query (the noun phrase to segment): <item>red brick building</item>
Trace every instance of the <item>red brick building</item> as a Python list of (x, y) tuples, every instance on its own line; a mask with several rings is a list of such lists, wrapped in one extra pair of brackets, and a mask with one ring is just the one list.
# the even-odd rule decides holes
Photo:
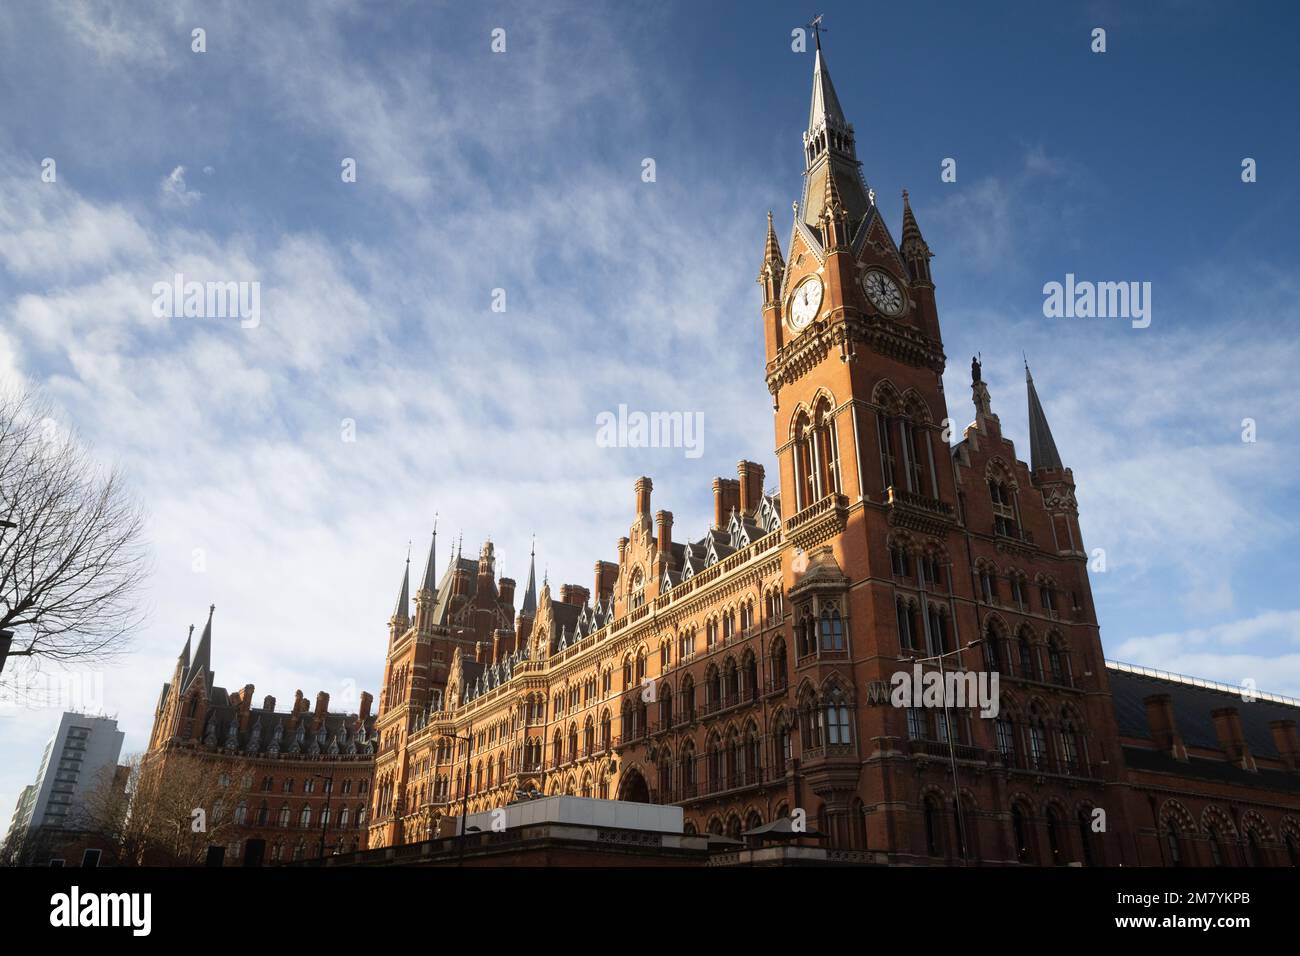
[(250, 841), (264, 841), (264, 862), (271, 863), (318, 857), (323, 835), (326, 854), (366, 849), (368, 806), (376, 745), (371, 694), (361, 693), (359, 713), (349, 714), (329, 711), (330, 694), (318, 692), (314, 707), (299, 690), (289, 711), (276, 711), (276, 698), (268, 695), (255, 707), (252, 683), (233, 693), (215, 684), (211, 666), (212, 608), (194, 655), (188, 638), (169, 682), (162, 686), (143, 770), (166, 775), (176, 764), (199, 762), (216, 772), (211, 804), (203, 808), (210, 818), (234, 823), (221, 831), (227, 866), (244, 858)]
[[(675, 528), (671, 511), (653, 509), (650, 478), (635, 481), (631, 524), (612, 561), (596, 561), (591, 589), (572, 583), (537, 593), (533, 571), (517, 614), (512, 580), (497, 580), (490, 541), (474, 562), (457, 555), (439, 579), (432, 547), (410, 616), (409, 566), (389, 629), (369, 844), (380, 848), (426, 840), (444, 816), (502, 806), (532, 792), (680, 804), (689, 832), (739, 834), (782, 816), (804, 817), (838, 848), (863, 850), (880, 862), (1154, 864), (1211, 859), (1210, 833), (1217, 834), (1226, 861), (1293, 862), (1298, 810), (1294, 707), (1278, 703), (1272, 742), (1246, 739), (1222, 700), (1213, 701), (1218, 738), (1196, 737), (1185, 760), (1163, 704), (1145, 704), (1161, 723), (1154, 736), (1130, 719), (1133, 695), (1175, 693), (1179, 680), (1139, 678), (1105, 664), (1070, 470), (1064, 465), (1028, 372), (1029, 461), (1004, 434), (977, 361), (972, 363), (972, 422), (959, 431), (941, 379), (946, 363), (927, 242), (906, 198), (897, 242), (859, 168), (853, 128), (842, 110), (818, 47), (804, 148), (806, 170), (784, 255), (770, 215), (759, 279), (779, 492), (767, 493), (763, 466), (742, 460), (735, 476), (713, 479), (714, 521), (694, 537)], [(893, 706), (891, 679), (921, 657), (923, 673), (940, 667), (999, 680), (996, 718), (967, 707)], [(1179, 725), (1202, 727), (1210, 701), (1187, 695)]]

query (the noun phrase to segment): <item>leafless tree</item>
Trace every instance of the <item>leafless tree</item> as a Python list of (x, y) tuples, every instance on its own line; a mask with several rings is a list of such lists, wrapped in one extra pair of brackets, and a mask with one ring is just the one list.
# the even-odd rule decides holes
[(120, 473), (102, 468), (75, 436), (58, 425), (46, 400), (31, 392), (19, 392), (0, 381), (0, 630), (14, 634), (10, 656), (26, 656), (58, 662), (99, 663), (119, 655), (142, 620), (135, 599), (148, 567), (143, 539), (144, 511), (124, 487)]
[(241, 797), (244, 778), (251, 778), (252, 768), (240, 761), (220, 761), (196, 754), (153, 753), (129, 758), (125, 787), (120, 774), (107, 773), (86, 796), (82, 815), (77, 821), (78, 828), (98, 834), (118, 849), (118, 864), (126, 866), (151, 865), (174, 866), (197, 865), (203, 861), (209, 845), (223, 845), (240, 834), (234, 805)]

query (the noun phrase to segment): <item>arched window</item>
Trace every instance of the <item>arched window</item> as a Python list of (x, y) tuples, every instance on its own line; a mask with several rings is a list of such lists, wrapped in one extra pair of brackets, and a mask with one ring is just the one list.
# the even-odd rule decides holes
[(946, 653), (952, 649), (949, 640), (947, 618), (940, 605), (931, 603), (929, 607), (931, 648), (931, 653), (936, 654)]
[(264, 799), (260, 804), (257, 813), (256, 821), (258, 826), (265, 826), (268, 821), (269, 807)]
[(792, 758), (792, 733), (790, 724), (786, 716), (781, 716), (777, 722), (775, 749), (775, 772), (778, 777), (783, 777), (786, 773), (789, 762)]
[(1084, 866), (1096, 866), (1094, 854), (1090, 815), (1085, 809), (1080, 809), (1077, 817), (1078, 830)]
[(1051, 856), (1051, 860), (1054, 865), (1063, 865), (1067, 862), (1065, 856), (1062, 841), (1061, 823), (1059, 813), (1055, 807), (1049, 807), (1047, 814), (1047, 830), (1048, 844)]
[(1027, 631), (1022, 628), (1019, 633), (1017, 643), (1019, 676), (1029, 679), (1036, 679), (1038, 675), (1034, 652)]
[(823, 651), (841, 651), (845, 649), (842, 619), (839, 610), (833, 607), (827, 607), (822, 609), (821, 618), (821, 646)]
[(1061, 685), (1070, 685), (1070, 670), (1068, 660), (1068, 654), (1063, 651), (1059, 637), (1052, 635), (1048, 641), (1048, 650), (1049, 668), (1052, 682)]
[(787, 659), (784, 641), (779, 638), (773, 642), (771, 653), (771, 690), (782, 689), (787, 685)]
[(689, 722), (695, 718), (695, 687), (693, 677), (688, 674), (682, 681), (681, 690), (679, 696), (679, 708), (683, 722)]
[(918, 649), (920, 645), (914, 606), (903, 598), (899, 598), (896, 603), (897, 621), (899, 633), (900, 648), (906, 651)]
[(925, 798), (924, 805), (924, 819), (927, 854), (934, 857), (942, 856), (944, 852), (944, 842), (943, 838), (944, 816), (936, 796), (930, 795)]
[(1006, 717), (1000, 717), (995, 720), (996, 741), (999, 752), (1008, 765), (1014, 766), (1016, 757), (1016, 738), (1012, 721)]
[(1255, 867), (1262, 865), (1259, 837), (1254, 826), (1246, 825), (1246, 851), (1247, 865)]
[(1168, 851), (1170, 865), (1177, 866), (1183, 866), (1183, 859), (1181, 833), (1177, 821), (1171, 817), (1165, 820), (1164, 835)]
[(286, 802), (279, 810), (277, 823), (280, 828), (288, 828), (290, 824), (291, 811), (289, 806)]
[(1212, 863), (1216, 867), (1224, 865), (1221, 842), (1218, 828), (1212, 824), (1207, 829), (1207, 833)]
[(988, 484), (994, 515), (994, 530), (996, 534), (1012, 537), (1019, 537), (1016, 506), (1013, 491), (1004, 479), (990, 477)]
[(1029, 863), (1031, 856), (1031, 847), (1026, 816), (1019, 804), (1014, 804), (1011, 811), (1013, 835), (1017, 860), (1022, 863)]
[(311, 819), (312, 817), (310, 805), (304, 805), (301, 810), (299, 820), (300, 828), (306, 829), (311, 826)]
[(1000, 627), (995, 621), (990, 621), (986, 627), (983, 642), (983, 652), (986, 669), (991, 672), (1001, 672), (1003, 634)]
[(827, 696), (826, 705), (826, 723), (828, 743), (833, 745), (838, 744), (848, 744), (852, 743), (849, 719), (849, 711), (842, 693), (838, 688), (834, 688)]
[(673, 726), (673, 697), (671, 687), (666, 686), (662, 689), (659, 704), (659, 718), (661, 729), (665, 729)]

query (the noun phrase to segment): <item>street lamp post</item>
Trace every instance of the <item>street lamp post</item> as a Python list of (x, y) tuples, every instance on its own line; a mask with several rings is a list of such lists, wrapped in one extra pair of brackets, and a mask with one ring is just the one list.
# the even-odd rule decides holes
[(945, 726), (953, 785), (953, 796), (958, 835), (960, 861), (966, 862), (968, 853), (963, 810), (961, 804), (957, 763), (955, 751), (954, 736), (955, 727), (950, 718), (949, 713), (944, 664), (945, 656), (959, 655), (967, 648), (973, 647), (982, 641), (976, 640), (954, 650), (923, 658), (913, 656), (900, 658), (900, 661), (925, 664), (937, 661), (940, 673)]

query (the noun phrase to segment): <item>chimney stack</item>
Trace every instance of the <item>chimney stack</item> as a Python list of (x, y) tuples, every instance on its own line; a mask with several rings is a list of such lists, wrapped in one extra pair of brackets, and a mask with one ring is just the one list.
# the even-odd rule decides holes
[(1148, 724), (1153, 740), (1164, 750), (1180, 761), (1187, 761), (1186, 747), (1177, 729), (1171, 696), (1167, 693), (1157, 693), (1144, 698)]
[(268, 694), (264, 699), (263, 710), (267, 712), (273, 712), (276, 704), (276, 698)]
[(751, 514), (756, 513), (761, 503), (765, 473), (764, 467), (758, 463), (742, 460), (737, 465), (740, 499), (741, 503), (740, 508), (744, 513)]
[(373, 701), (373, 695), (369, 692), (363, 692), (360, 696), (360, 710), (359, 715), (362, 721), (368, 719)]
[(597, 561), (595, 565), (594, 596), (597, 602), (601, 602), (612, 592), (615, 580), (619, 569), (618, 565), (611, 562)]
[(559, 594), (559, 599), (561, 603), (578, 607), (583, 607), (589, 602), (590, 594), (587, 588), (574, 584), (561, 584)]
[(1218, 739), (1230, 760), (1248, 770), (1256, 770), (1255, 763), (1244, 740), (1244, 735), (1239, 713), (1236, 707), (1224, 707), (1213, 710), (1211, 714)]
[(740, 503), (740, 483), (736, 480), (716, 477), (713, 484), (715, 510), (714, 529), (722, 529), (727, 527), (732, 509), (739, 509)]
[(673, 515), (670, 511), (660, 510), (655, 515), (657, 530), (657, 549), (660, 554), (667, 554), (671, 552), (673, 520)]
[(1272, 732), (1274, 743), (1282, 760), (1290, 770), (1295, 771), (1300, 770), (1300, 734), (1298, 734), (1296, 721), (1289, 719), (1271, 721), (1269, 725)]
[(475, 647), (475, 661), (480, 664), (483, 663), (484, 655), (484, 642), (476, 642)]
[(644, 476), (637, 479), (635, 484), (636, 504), (636, 515), (638, 519), (648, 519), (650, 515), (651, 494), (653, 486), (650, 478)]
[(319, 718), (324, 716), (328, 711), (330, 696), (327, 692), (322, 691), (317, 693), (314, 716)]
[(514, 607), (514, 600), (516, 585), (515, 579), (502, 577), (498, 583), (498, 591), (501, 602), (511, 607)]

